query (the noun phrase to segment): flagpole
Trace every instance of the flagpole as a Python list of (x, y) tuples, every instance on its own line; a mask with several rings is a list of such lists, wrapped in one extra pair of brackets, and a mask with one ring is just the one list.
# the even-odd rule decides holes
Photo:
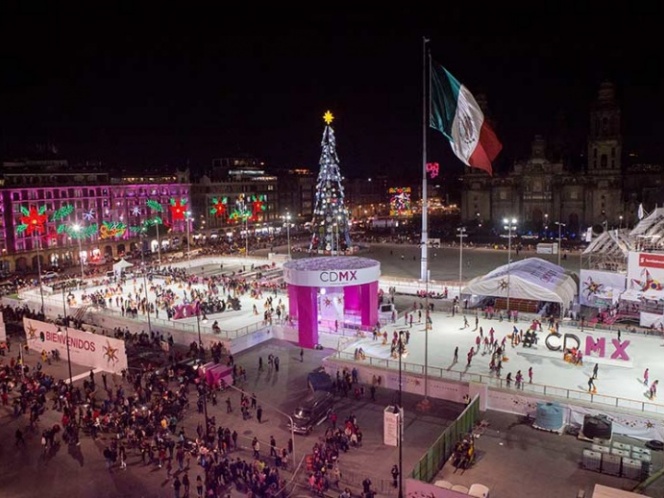
[(421, 277), (425, 284), (425, 341), (424, 364), (424, 402), (422, 406), (424, 409), (428, 408), (428, 346), (429, 324), (430, 313), (429, 306), (429, 279), (428, 256), (428, 196), (427, 173), (427, 128), (428, 108), (427, 104), (428, 88), (428, 76), (430, 69), (430, 57), (428, 49), (429, 38), (423, 37), (423, 107), (422, 130), (422, 210), (422, 222)]

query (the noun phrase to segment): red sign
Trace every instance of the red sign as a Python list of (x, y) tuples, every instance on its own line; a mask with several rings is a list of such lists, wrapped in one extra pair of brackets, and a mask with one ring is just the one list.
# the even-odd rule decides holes
[(664, 255), (653, 254), (647, 253), (639, 253), (639, 267), (656, 268), (664, 268)]

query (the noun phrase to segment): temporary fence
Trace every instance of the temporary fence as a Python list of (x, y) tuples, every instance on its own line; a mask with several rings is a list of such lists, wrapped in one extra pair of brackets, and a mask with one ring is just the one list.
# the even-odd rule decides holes
[(417, 462), (410, 475), (411, 478), (426, 482), (431, 482), (452, 454), (455, 446), (463, 437), (470, 433), (480, 417), (480, 410), (479, 395), (476, 395), (456, 420), (448, 426), (433, 444), (425, 453), (421, 459)]

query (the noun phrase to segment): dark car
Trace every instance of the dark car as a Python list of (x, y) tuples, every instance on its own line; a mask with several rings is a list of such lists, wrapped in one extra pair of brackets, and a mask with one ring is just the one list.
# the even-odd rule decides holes
[(300, 403), (291, 416), (293, 423), (293, 432), (300, 434), (307, 434), (311, 432), (313, 428), (324, 421), (332, 410), (334, 399), (332, 393), (325, 391), (315, 391)]

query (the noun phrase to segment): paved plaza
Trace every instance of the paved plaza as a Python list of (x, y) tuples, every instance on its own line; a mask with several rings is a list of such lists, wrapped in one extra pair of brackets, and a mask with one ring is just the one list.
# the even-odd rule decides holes
[[(629, 490), (635, 482), (581, 470), (578, 465), (583, 444), (572, 437), (539, 432), (521, 423), (519, 417), (489, 411), (483, 414), (490, 426), (477, 442), (478, 458), (474, 466), (462, 474), (452, 474), (449, 465), (438, 476), (459, 484), (478, 482), (491, 486), (493, 498), (537, 495), (541, 498), (575, 496), (578, 489), (591, 489), (593, 481)], [(79, 449), (62, 446), (52, 457), (42, 457), (37, 433), (27, 433), (28, 445), (24, 451), (12, 446), (15, 428), (27, 422), (14, 419), (7, 409), (0, 409), (0, 433), (7, 444), (0, 445), (0, 488), (4, 497), (54, 496), (109, 497), (124, 496), (159, 497), (174, 496), (164, 472), (142, 464), (138, 455), (130, 454), (128, 471), (106, 470), (101, 452), (109, 434), (94, 442), (85, 436)], [(290, 413), (307, 392), (306, 375), (336, 350), (307, 350), (301, 363), (298, 346), (274, 339), (237, 355), (236, 359), (248, 372), (247, 392), (255, 392), (267, 409), (262, 425), (253, 420), (243, 422), (237, 413), (227, 415), (218, 407), (210, 408), (219, 424), (235, 427), (247, 444), (254, 435), (267, 442), (272, 434), (279, 442), (287, 440), (289, 433), (283, 413)], [(369, 475), (380, 490), (379, 496), (395, 496), (389, 485), (389, 470), (398, 458), (398, 450), (382, 444), (382, 412), (385, 406), (395, 401), (395, 392), (380, 388), (376, 400), (340, 398), (335, 406), (340, 418), (355, 413), (365, 433), (365, 446), (342, 455), (340, 463), (346, 476), (343, 483), (358, 493), (362, 478)], [(443, 310), (441, 301), (433, 300), (435, 310), (432, 316), (433, 328), (428, 332), (429, 366), (450, 373), (481, 375), (488, 381), (495, 382), (489, 375), (489, 356), (476, 355), (466, 369), (466, 352), (476, 344), (475, 315), (468, 313), (469, 327), (463, 328), (463, 315), (454, 316)], [(623, 333), (622, 341), (629, 340), (630, 361), (622, 367), (601, 363), (597, 383), (599, 394), (650, 402), (643, 397), (644, 387), (637, 382), (646, 367), (650, 368), (651, 379), (663, 378), (661, 338)], [(526, 391), (547, 384), (585, 394), (593, 363), (575, 367), (550, 354), (534, 354), (520, 347), (512, 349), (507, 341), (507, 361), (503, 366), (503, 375), (534, 367), (533, 387), (526, 385)], [(420, 396), (404, 395), (405, 425), (404, 469), (410, 470), (434, 439), (463, 408), (459, 404), (436, 400), (431, 413), (420, 413), (416, 408)], [(381, 260), (383, 274), (418, 279), (420, 250), (415, 247), (380, 245), (361, 255)], [(253, 304), (261, 305), (266, 295), (259, 299), (242, 297), (242, 310), (208, 317), (208, 322), (202, 325), (202, 333), (211, 334), (211, 323), (217, 319), (223, 331), (254, 326), (262, 320), (253, 313)], [(465, 250), (464, 280), (482, 274), (505, 262), (505, 251)], [(385, 327), (390, 335), (395, 330), (411, 330), (407, 356), (402, 360), (407, 367), (424, 364), (424, 326), (416, 320), (410, 328), (401, 319)], [(458, 279), (458, 249), (431, 249), (432, 280), (453, 282)], [(345, 353), (350, 355), (361, 346), (368, 356), (385, 360), (390, 358), (389, 346), (368, 336), (355, 338), (349, 330)], [(269, 353), (280, 355), (283, 367), (278, 375), (257, 372), (258, 356), (266, 358)], [(486, 319), (479, 315), (479, 324), (486, 335), (492, 326), (499, 340), (512, 331), (513, 324)], [(319, 427), (313, 434), (296, 438), (296, 454), (299, 461), (323, 432)], [(187, 414), (182, 424), (191, 435), (201, 417), (193, 408)], [(58, 377), (66, 378), (66, 361), (44, 367)], [(192, 273), (219, 274), (221, 270), (208, 265), (204, 268), (191, 261)], [(414, 297), (398, 297), (397, 307), (401, 313), (412, 308)], [(59, 412), (48, 410), (40, 423), (46, 426), (59, 420)], [(310, 496), (304, 487), (295, 487), (293, 496)], [(596, 331), (595, 336), (610, 339), (617, 333)], [(224, 271), (238, 271), (242, 264), (224, 265)], [(453, 350), (459, 346), (459, 362), (453, 365)], [(648, 489), (649, 496), (660, 496), (661, 488)], [(153, 328), (166, 327), (168, 320), (153, 322)], [(87, 369), (74, 365), (74, 375), (86, 373)], [(560, 333), (579, 331), (564, 324)], [(188, 317), (185, 322), (193, 328), (197, 320)], [(38, 355), (32, 353), (27, 362), (34, 364)], [(573, 269), (572, 257), (563, 261)], [(529, 322), (522, 321), (516, 326), (526, 328)], [(526, 470), (536, 461), (538, 469)], [(145, 321), (147, 317), (139, 316), (136, 321)], [(197, 474), (193, 467), (189, 478)], [(276, 298), (287, 299), (281, 292)], [(661, 467), (659, 454), (655, 463)], [(240, 456), (250, 458), (247, 451)], [(528, 474), (520, 479), (519, 472)]]

